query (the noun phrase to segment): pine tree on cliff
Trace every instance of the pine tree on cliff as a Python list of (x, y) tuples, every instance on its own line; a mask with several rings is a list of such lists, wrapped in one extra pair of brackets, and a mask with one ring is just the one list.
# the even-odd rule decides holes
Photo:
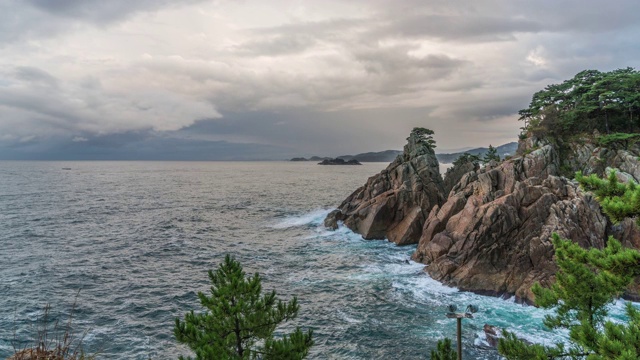
[(495, 148), (491, 145), (489, 145), (489, 147), (487, 151), (482, 160), (485, 164), (490, 162), (493, 161), (499, 162), (500, 161), (500, 157), (496, 148)]
[(627, 218), (636, 218), (636, 222), (640, 227), (640, 186), (633, 181), (623, 184), (619, 182), (615, 171), (611, 171), (607, 179), (601, 179), (594, 174), (587, 177), (583, 176), (581, 172), (576, 173), (576, 179), (585, 190), (593, 192), (601, 206), (603, 211), (615, 224)]
[(195, 352), (197, 360), (231, 359), (271, 359), (296, 360), (305, 358), (313, 343), (311, 330), (305, 333), (297, 327), (294, 332), (279, 339), (274, 338), (274, 331), (280, 323), (294, 319), (298, 315), (299, 306), (295, 297), (289, 302), (278, 301), (275, 291), (262, 295), (261, 278), (257, 273), (247, 278), (240, 263), (227, 255), (224, 261), (215, 272), (209, 270), (209, 277), (211, 282), (210, 297), (199, 291), (198, 296), (205, 311), (196, 313), (191, 311), (185, 315), (184, 322), (176, 318), (174, 331), (177, 341), (187, 345)]
[(419, 127), (415, 127), (412, 131), (412, 132), (420, 137), (422, 142), (423, 143), (432, 149), (436, 148), (436, 141), (433, 139), (434, 131), (427, 128)]
[(618, 241), (610, 237), (605, 248), (601, 250), (593, 248), (588, 250), (568, 240), (562, 239), (555, 233), (552, 239), (554, 245), (558, 270), (555, 283), (549, 288), (544, 288), (537, 284), (531, 289), (536, 296), (536, 304), (544, 308), (555, 310), (555, 314), (546, 316), (543, 324), (552, 329), (564, 328), (569, 331), (570, 346), (559, 343), (554, 346), (545, 346), (538, 344), (529, 344), (519, 339), (512, 333), (504, 332), (504, 338), (499, 340), (498, 351), (509, 360), (587, 359), (592, 360), (618, 359), (627, 360), (640, 359), (640, 313), (632, 304), (627, 304), (628, 323), (616, 324), (606, 320), (608, 307), (627, 287), (636, 275), (640, 275), (640, 254), (637, 250), (623, 248)]

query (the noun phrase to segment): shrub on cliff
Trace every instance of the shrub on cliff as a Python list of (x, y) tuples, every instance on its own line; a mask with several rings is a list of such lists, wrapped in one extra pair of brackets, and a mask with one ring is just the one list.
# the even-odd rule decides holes
[(628, 360), (640, 358), (640, 312), (628, 302), (627, 309), (628, 323), (618, 324), (606, 320), (608, 312), (607, 306), (617, 298), (640, 272), (640, 253), (636, 250), (624, 249), (618, 241), (610, 237), (605, 248), (601, 250), (593, 248), (588, 250), (569, 240), (563, 240), (555, 233), (552, 240), (554, 245), (558, 270), (555, 283), (549, 288), (543, 288), (537, 283), (532, 289), (536, 297), (536, 304), (544, 308), (555, 310), (555, 314), (546, 316), (543, 324), (552, 329), (561, 328), (569, 330), (570, 347), (558, 342), (555, 346), (545, 346), (538, 344), (529, 344), (517, 338), (513, 333), (505, 332), (498, 345), (499, 352), (509, 360), (520, 360), (579, 359), (598, 360), (613, 359)]
[(247, 278), (240, 263), (227, 255), (224, 261), (215, 272), (210, 270), (209, 277), (211, 282), (210, 297), (199, 291), (198, 296), (205, 311), (198, 313), (192, 311), (186, 314), (184, 320), (176, 319), (174, 333), (178, 341), (187, 345), (194, 351), (198, 360), (231, 359), (270, 359), (295, 360), (305, 358), (313, 343), (311, 330), (305, 333), (297, 327), (294, 332), (279, 339), (274, 338), (276, 327), (281, 323), (294, 319), (298, 315), (299, 306), (295, 297), (289, 303), (277, 299), (275, 291), (262, 295), (261, 278), (257, 273)]

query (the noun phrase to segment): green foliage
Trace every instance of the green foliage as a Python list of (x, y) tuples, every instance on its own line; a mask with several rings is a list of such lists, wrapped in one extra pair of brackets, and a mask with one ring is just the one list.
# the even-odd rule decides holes
[(476, 165), (480, 162), (481, 158), (477, 155), (474, 155), (466, 152), (464, 154), (460, 155), (457, 159), (453, 161), (453, 165), (456, 166), (462, 165), (468, 163), (472, 163)]
[(311, 330), (305, 333), (297, 327), (294, 332), (279, 339), (274, 338), (274, 332), (279, 324), (293, 319), (298, 315), (299, 306), (295, 297), (288, 303), (277, 299), (275, 291), (262, 295), (261, 278), (257, 273), (252, 276), (246, 276), (239, 262), (227, 255), (224, 261), (215, 272), (209, 271), (209, 278), (211, 282), (210, 297), (199, 291), (198, 296), (205, 311), (198, 313), (192, 311), (186, 314), (184, 320), (176, 319), (174, 333), (178, 342), (188, 345), (195, 352), (197, 360), (230, 359), (304, 359), (313, 343)]
[(599, 353), (602, 355), (591, 357), (595, 360), (614, 359), (625, 360), (640, 359), (640, 324), (640, 312), (630, 303), (626, 303), (626, 313), (630, 320), (627, 325), (608, 322), (604, 324), (604, 335), (599, 343)]
[(636, 133), (614, 133), (602, 136), (601, 136), (596, 139), (599, 146), (607, 147), (612, 144), (618, 143), (623, 144), (624, 148), (628, 148), (631, 143), (635, 143), (640, 137), (640, 134)]
[(487, 151), (482, 160), (485, 164), (490, 162), (491, 161), (495, 161), (499, 162), (500, 161), (500, 157), (498, 153), (496, 148), (495, 148), (491, 145), (489, 145), (489, 147)]
[(563, 355), (568, 353), (565, 349), (563, 344), (557, 344), (554, 346), (545, 346), (538, 344), (530, 344), (520, 339), (513, 333), (507, 331), (503, 331), (503, 338), (500, 339), (498, 345), (498, 351), (509, 360), (538, 360), (561, 359)]
[(438, 341), (436, 350), (431, 350), (430, 359), (433, 360), (457, 360), (457, 353), (452, 347), (452, 343), (449, 338), (445, 338), (445, 339)]
[(420, 127), (416, 127), (412, 130), (412, 134), (415, 134), (419, 136), (421, 142), (426, 145), (433, 149), (434, 148), (436, 147), (436, 143), (432, 135), (434, 135), (434, 131), (431, 130), (427, 128)]
[[(586, 359), (590, 360), (619, 359), (627, 359), (630, 354), (637, 355), (640, 345), (640, 321), (640, 316), (635, 308), (629, 305), (626, 310), (630, 320), (627, 324), (614, 324), (606, 320), (608, 305), (623, 292), (635, 276), (640, 275), (640, 253), (635, 250), (622, 248), (621, 244), (611, 236), (608, 240), (607, 245), (603, 250), (593, 248), (587, 250), (568, 240), (562, 239), (555, 233), (552, 239), (555, 249), (556, 261), (559, 269), (556, 275), (556, 282), (549, 288), (544, 288), (537, 284), (531, 289), (536, 296), (536, 304), (544, 308), (555, 310), (555, 314), (545, 316), (544, 324), (551, 329), (563, 328), (568, 330), (571, 347), (565, 348), (561, 343), (551, 347), (534, 344), (528, 344), (511, 333), (505, 332), (498, 346), (499, 352), (509, 360), (530, 359)], [(619, 339), (625, 339), (628, 343), (621, 343)]]
[(534, 94), (528, 108), (519, 111), (520, 119), (525, 121), (524, 132), (530, 132), (539, 137), (565, 138), (573, 134), (590, 133), (596, 130), (604, 133), (617, 132), (634, 132), (640, 130), (640, 73), (632, 68), (626, 68), (607, 72), (602, 72), (595, 70), (586, 70), (577, 74), (572, 78), (561, 83), (549, 85), (542, 90)]
[(596, 199), (600, 204), (603, 211), (615, 224), (627, 218), (634, 217), (640, 222), (640, 186), (633, 181), (623, 184), (618, 181), (615, 171), (611, 171), (607, 179), (601, 179), (594, 174), (587, 177), (583, 176), (581, 172), (576, 173), (576, 179), (582, 187), (584, 189), (592, 192), (596, 195)]

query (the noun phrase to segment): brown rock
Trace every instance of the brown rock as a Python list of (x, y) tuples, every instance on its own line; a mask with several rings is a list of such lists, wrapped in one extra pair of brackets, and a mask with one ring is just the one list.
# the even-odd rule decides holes
[(332, 230), (336, 230), (338, 227), (338, 221), (340, 221), (344, 220), (344, 216), (340, 210), (332, 210), (327, 216), (324, 221), (324, 226)]
[(327, 227), (336, 229), (338, 216), (347, 227), (360, 234), (366, 239), (387, 239), (400, 245), (417, 243), (421, 235), (425, 218), (433, 207), (442, 203), (445, 198), (443, 182), (439, 172), (439, 165), (432, 148), (417, 131), (413, 131), (409, 137), (403, 153), (382, 172), (368, 179), (367, 183), (349, 196), (338, 208), (339, 214), (332, 212), (325, 221)]
[(500, 329), (495, 326), (490, 325), (488, 324), (484, 324), (483, 329), (483, 330), (485, 334), (486, 340), (490, 347), (497, 348), (499, 340), (501, 336), (500, 331)]
[(549, 283), (556, 269), (553, 260), (553, 247), (549, 239), (554, 231), (585, 246), (603, 247), (607, 222), (592, 196), (579, 190), (576, 185), (565, 179), (553, 175), (557, 168), (557, 156), (552, 146), (545, 145), (522, 158), (513, 159), (494, 168), (486, 168), (466, 176), (452, 191), (446, 203), (430, 213), (423, 228), (423, 233), (413, 258), (428, 265), (426, 271), (435, 279), (462, 289), (497, 295), (513, 294), (523, 301), (534, 300), (530, 288), (534, 282)]

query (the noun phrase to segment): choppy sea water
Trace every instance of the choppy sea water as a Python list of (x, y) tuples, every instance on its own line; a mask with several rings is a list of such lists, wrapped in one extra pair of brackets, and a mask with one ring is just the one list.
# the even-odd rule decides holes
[[(566, 334), (546, 331), (542, 325), (543, 310), (516, 304), (512, 301), (476, 295), (438, 284), (423, 272), (423, 265), (408, 261), (415, 247), (398, 247), (385, 241), (367, 241), (344, 227), (332, 233), (321, 226), (325, 215), (371, 176), (387, 165), (371, 162), (362, 166), (318, 166), (312, 163), (255, 162), (0, 162), (0, 360), (10, 356), (14, 344), (24, 346), (47, 302), (52, 308), (52, 320), (65, 319), (75, 300), (74, 332), (84, 334), (85, 349), (100, 352), (101, 359), (171, 359), (190, 352), (172, 339), (173, 321), (191, 309), (199, 309), (196, 293), (208, 289), (207, 270), (215, 268), (228, 252), (239, 259), (248, 273), (259, 272), (263, 278), (263, 289), (275, 289), (282, 299), (297, 295), (301, 308), (298, 320), (292, 324), (314, 329), (315, 342), (310, 359), (425, 359), (440, 337), (455, 338), (455, 321), (445, 318), (446, 305), (452, 303), (464, 308), (468, 303), (480, 306), (474, 319), (464, 319), (463, 332), (464, 357), (471, 359), (499, 359), (495, 351), (486, 347), (482, 326), (487, 323), (507, 328), (532, 341), (548, 343), (565, 338)], [(619, 319), (623, 306), (617, 303), (612, 310)]]

